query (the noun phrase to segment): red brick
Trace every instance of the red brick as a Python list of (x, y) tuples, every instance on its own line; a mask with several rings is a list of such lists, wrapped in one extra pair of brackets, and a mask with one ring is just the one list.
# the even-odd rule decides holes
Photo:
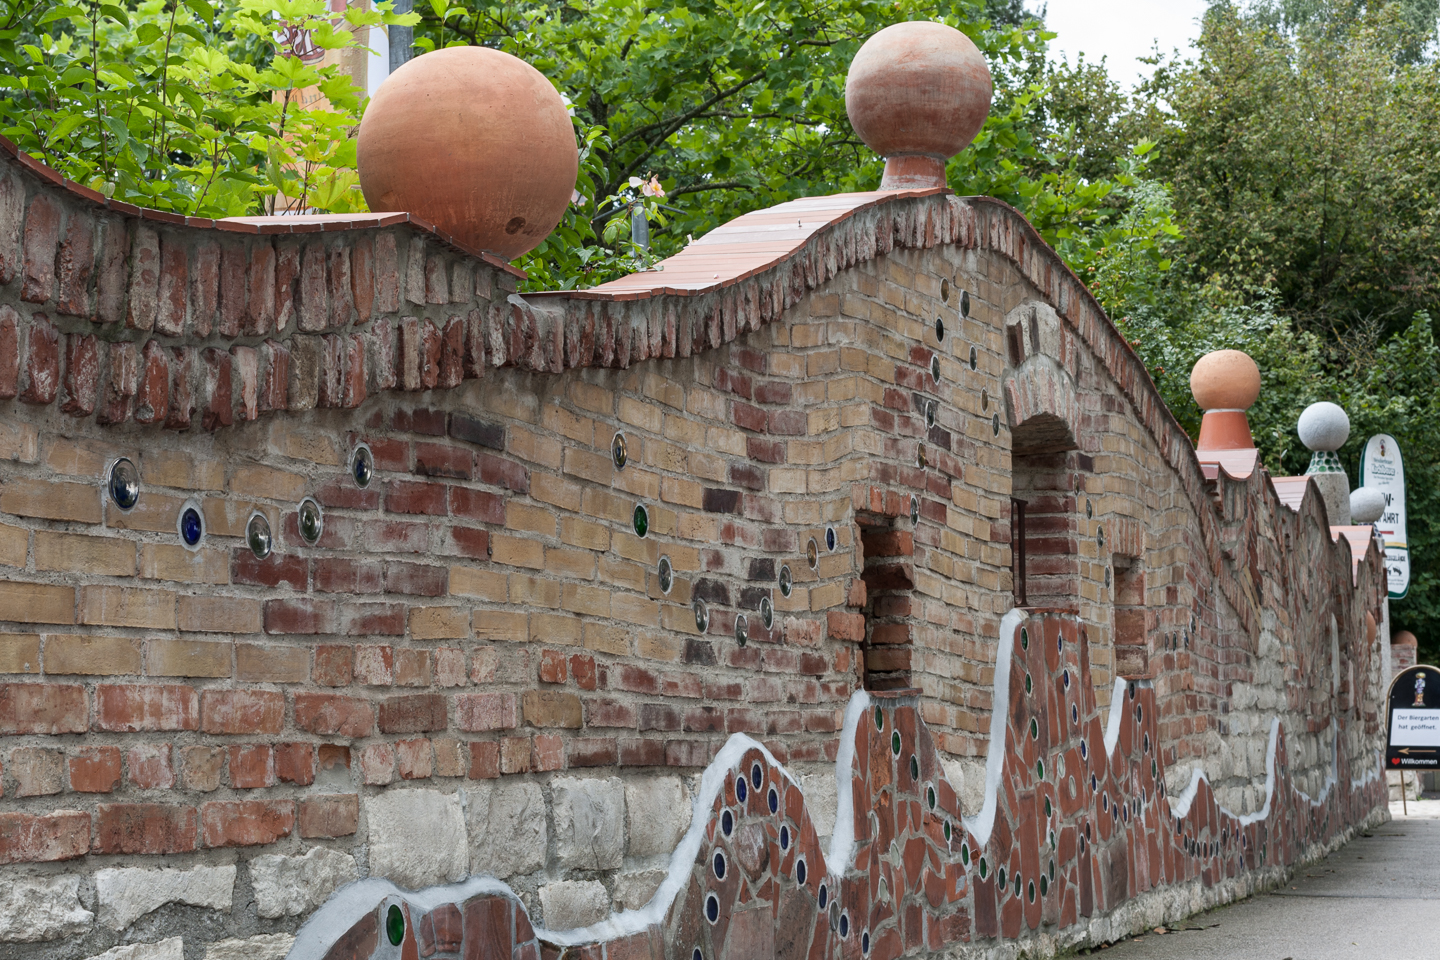
[(314, 663), (312, 669), (312, 680), (318, 684), (331, 687), (346, 686), (351, 682), (353, 675), (353, 662), (354, 648), (347, 644), (324, 644), (315, 646)]
[(375, 260), (373, 236), (360, 231), (350, 248), (350, 268), (351, 294), (359, 323), (366, 323), (372, 318), (375, 295)]
[(315, 558), (312, 564), (314, 589), (320, 592), (362, 594), (372, 594), (381, 592), (383, 586), (382, 569), (378, 562), (328, 557)]
[(495, 741), (478, 741), (469, 743), (470, 761), (467, 776), (471, 779), (493, 779), (500, 777), (500, 756), (499, 743)]
[(205, 847), (227, 847), (265, 845), (290, 835), (294, 829), (296, 816), (295, 803), (289, 800), (248, 800), (244, 801), (217, 801), (203, 804), (199, 813)]
[(455, 526), (449, 529), (449, 553), (475, 559), (487, 558), (490, 554), (489, 532), (483, 529)]
[(297, 295), (295, 307), (299, 329), (308, 332), (316, 332), (326, 328), (328, 316), (327, 289), (325, 274), (325, 251), (323, 242), (317, 240), (305, 243), (299, 274), (299, 283), (294, 289)]
[(315, 770), (315, 749), (311, 743), (289, 742), (275, 745), (274, 758), (275, 773), (280, 781), (306, 786), (314, 782)]
[(515, 492), (528, 493), (529, 487), (529, 471), (519, 463), (487, 453), (478, 453), (477, 457), (478, 475), (482, 481), (489, 484), (502, 486)]
[(178, 336), (185, 332), (188, 298), (188, 268), (186, 247), (179, 238), (161, 237), (161, 268), (158, 291), (157, 310), (154, 328), (157, 333), (172, 336)]
[(283, 584), (299, 591), (307, 590), (309, 578), (309, 560), (293, 554), (274, 552), (264, 560), (257, 559), (248, 546), (232, 550), (231, 563), (231, 581), (236, 584), (256, 586), (275, 587)]
[(541, 682), (559, 684), (565, 683), (567, 678), (566, 660), (563, 653), (547, 649), (542, 651), (538, 667), (538, 674)]
[(138, 359), (134, 344), (128, 341), (108, 344), (108, 376), (105, 380), (104, 391), (100, 398), (99, 421), (104, 424), (122, 423), (128, 420), (132, 414), (139, 370)]
[(155, 321), (160, 271), (160, 243), (158, 233), (150, 227), (137, 225), (134, 231), (131, 248), (132, 258), (127, 305), (126, 327), (146, 331), (152, 330)]
[(328, 322), (333, 326), (350, 324), (356, 320), (351, 285), (351, 263), (350, 240), (346, 239), (329, 244), (326, 259), (326, 274), (328, 282), (329, 306), (326, 313)]
[(456, 486), (450, 488), (450, 511), (452, 515), (471, 519), (486, 523), (501, 524), (505, 523), (505, 503), (503, 497), (493, 493)]
[(194, 807), (141, 803), (120, 803), (116, 804), (100, 804), (98, 808), (94, 852), (104, 854), (164, 854), (193, 852), (196, 848), (197, 815)]
[(269, 240), (265, 239), (258, 242), (250, 251), (249, 285), (244, 331), (247, 335), (262, 336), (268, 333), (277, 325), (278, 259), (275, 249)]
[(188, 429), (191, 424), (195, 406), (193, 391), (194, 372), (196, 361), (194, 347), (173, 348), (170, 353), (170, 366), (171, 374), (169, 407), (165, 415), (165, 428), (180, 430)]
[(199, 700), (195, 689), (185, 685), (102, 685), (96, 687), (96, 710), (95, 729), (104, 731), (125, 732), (194, 730), (199, 728)]
[(417, 442), (414, 446), (416, 463), (415, 472), (421, 475), (462, 479), (471, 479), (474, 472), (474, 455), (470, 450), (457, 446), (424, 442)]
[(538, 735), (533, 738), (532, 745), (532, 769), (538, 772), (553, 771), (563, 769), (565, 765), (565, 741), (560, 735)]
[(362, 782), (367, 785), (382, 785), (390, 783), (394, 776), (394, 749), (390, 743), (379, 743), (366, 746), (360, 753), (360, 770)]
[(611, 738), (578, 738), (568, 741), (566, 752), (566, 762), (569, 767), (611, 766), (619, 762), (618, 742)]
[(577, 654), (569, 657), (569, 669), (578, 687), (583, 690), (592, 691), (597, 688), (597, 677), (595, 660), (593, 656)]
[(285, 696), (279, 692), (258, 690), (205, 690), (201, 697), (202, 729), (208, 734), (279, 734), (283, 731), (285, 711)]
[(0, 304), (0, 400), (13, 398), (18, 394), (20, 367), (19, 332), (19, 315), (7, 304)]
[(86, 417), (94, 412), (98, 393), (100, 368), (98, 347), (95, 337), (73, 334), (66, 337), (66, 361), (63, 381), (65, 400), (61, 408), (64, 412), (73, 416)]
[(531, 768), (532, 756), (532, 746), (529, 737), (503, 738), (500, 744), (500, 768), (502, 774), (513, 774), (529, 772)]
[(467, 677), (464, 651), (459, 648), (438, 648), (434, 653), (433, 675), (435, 684), (442, 687), (459, 687), (466, 685)]
[(119, 786), (121, 778), (121, 753), (118, 747), (86, 747), (80, 749), (77, 755), (69, 759), (69, 769), (70, 789), (76, 792), (95, 793), (109, 793)]
[(134, 418), (139, 423), (148, 424), (160, 421), (165, 417), (169, 409), (170, 377), (170, 365), (168, 353), (156, 340), (149, 340), (141, 351), (139, 378), (136, 391)]
[(321, 736), (339, 735), (351, 738), (362, 738), (372, 734), (375, 726), (374, 712), (369, 702), (362, 699), (338, 695), (311, 693), (296, 693), (294, 724), (299, 728)]
[(413, 733), (443, 730), (447, 727), (447, 717), (446, 698), (439, 694), (416, 694), (386, 698), (381, 702), (379, 710), (379, 728), (384, 734)]
[(332, 601), (308, 598), (266, 600), (264, 607), (264, 630), (270, 634), (289, 634), (310, 635), (335, 633), (337, 624), (336, 607)]
[(589, 698), (584, 701), (585, 723), (586, 727), (617, 727), (634, 729), (637, 725), (635, 706), (606, 698)]
[(362, 510), (377, 510), (380, 504), (380, 494), (378, 490), (358, 488), (349, 479), (336, 479), (325, 484), (314, 494), (323, 507)]
[(276, 775), (272, 747), (263, 744), (233, 745), (228, 748), (228, 763), (231, 788), (239, 789), (261, 788), (271, 786), (276, 782)]
[(32, 318), (27, 334), (24, 386), (20, 393), (20, 400), (31, 404), (44, 405), (52, 403), (56, 397), (60, 383), (59, 361), (60, 357), (59, 333), (45, 318), (43, 314), (35, 314)]
[(95, 270), (95, 220), (83, 213), (74, 214), (65, 229), (65, 242), (61, 243), (58, 261), (60, 276), (60, 291), (55, 303), (55, 311), (68, 317), (81, 317), (88, 321), (92, 316), (89, 301), (89, 279)]
[(394, 553), (429, 553), (430, 549), (429, 528), (427, 524), (392, 521), (371, 521), (364, 524), (364, 538), (370, 549), (377, 552)]
[(169, 789), (175, 786), (175, 774), (172, 764), (171, 745), (162, 743), (137, 745), (129, 749), (126, 760), (131, 784), (140, 789)]
[(387, 485), (385, 497), (385, 509), (390, 513), (445, 516), (447, 512), (447, 484), (410, 481), (392, 481)]
[(247, 252), (242, 244), (231, 242), (220, 248), (218, 284), (218, 332), (220, 336), (229, 339), (239, 336), (246, 316), (247, 304)]
[(13, 684), (0, 684), (0, 735), (83, 733), (88, 730), (88, 706), (84, 688), (77, 685), (46, 683)]
[(201, 370), (202, 380), (201, 401), (203, 405), (201, 424), (204, 429), (211, 430), (232, 425), (234, 421), (232, 371), (232, 357), (228, 352), (213, 348), (207, 348), (201, 354), (202, 365)]
[(199, 338), (208, 337), (214, 328), (219, 302), (220, 268), (220, 246), (213, 240), (203, 240), (194, 247), (194, 255), (190, 277), (190, 293), (192, 332)]
[(442, 436), (446, 435), (446, 412), (437, 409), (400, 407), (395, 410), (392, 422), (395, 430), (406, 433)]
[(95, 279), (95, 319), (102, 323), (110, 324), (123, 322), (125, 315), (128, 275), (127, 256), (129, 252), (129, 240), (127, 226), (119, 219), (108, 219), (103, 222), (103, 232)]
[(518, 725), (519, 716), (517, 696), (510, 693), (476, 693), (457, 695), (454, 699), (456, 714), (456, 724), (459, 730), (473, 732), (512, 729)]
[(433, 775), (433, 754), (431, 741), (427, 739), (399, 740), (395, 745), (397, 766), (401, 779), (427, 779)]
[(61, 206), (45, 192), (40, 192), (31, 200), (26, 218), (24, 230), (24, 282), (21, 292), (22, 300), (34, 303), (44, 303), (51, 299), (54, 290), (55, 266), (62, 214)]
[(310, 796), (299, 803), (299, 831), (302, 838), (335, 838), (354, 835), (358, 828), (359, 797), (353, 794)]
[(384, 588), (386, 592), (422, 596), (444, 596), (448, 591), (448, 567), (430, 565), (393, 561), (386, 561), (383, 568), (384, 574)]
[(831, 610), (827, 612), (827, 626), (830, 639), (842, 641), (859, 642), (864, 639), (865, 631), (865, 620), (863, 614)]
[(682, 767), (703, 767), (708, 765), (712, 752), (711, 745), (705, 740), (671, 740), (665, 742), (665, 762), (667, 766)]
[(406, 606), (402, 603), (350, 603), (341, 608), (339, 632), (349, 636), (404, 636), (406, 624)]
[(75, 811), (58, 811), (48, 815), (35, 815), (20, 813), (0, 813), (0, 864), (58, 861), (82, 857), (89, 851), (91, 835), (91, 814)]
[(425, 687), (431, 685), (430, 651), (407, 648), (395, 648), (394, 653), (394, 683), (399, 686)]
[(393, 669), (394, 663), (393, 648), (389, 646), (369, 645), (357, 648), (354, 672), (357, 681), (368, 686), (390, 686), (393, 682)]
[(262, 411), (289, 410), (288, 398), (290, 352), (288, 347), (272, 340), (266, 340), (259, 346), (259, 367), (257, 391), (257, 408)]
[(665, 762), (664, 742), (650, 739), (621, 739), (619, 743), (619, 763), (623, 766), (663, 766)]

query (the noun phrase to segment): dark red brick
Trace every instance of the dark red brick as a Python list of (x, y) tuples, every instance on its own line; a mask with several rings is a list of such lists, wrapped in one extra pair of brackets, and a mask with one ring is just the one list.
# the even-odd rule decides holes
[(443, 730), (448, 726), (446, 698), (439, 694), (417, 694), (385, 698), (379, 705), (379, 728), (383, 734), (415, 733)]
[(94, 851), (101, 854), (168, 854), (193, 852), (196, 848), (197, 815), (194, 807), (145, 803), (103, 804), (98, 805)]
[(447, 512), (447, 484), (410, 481), (392, 481), (387, 485), (385, 499), (385, 509), (391, 513), (445, 516)]

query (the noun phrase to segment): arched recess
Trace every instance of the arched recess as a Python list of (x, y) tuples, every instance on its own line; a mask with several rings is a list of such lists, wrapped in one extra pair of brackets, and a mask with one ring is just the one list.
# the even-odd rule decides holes
[(1005, 399), (1011, 430), (1011, 526), (1012, 576), (1016, 606), (1079, 612), (1078, 508), (1076, 492), (1083, 487), (1083, 475), (1092, 471), (1094, 462), (1078, 449), (1080, 414), (1074, 379), (1060, 362), (1066, 355), (1066, 335), (1055, 312), (1046, 304), (1031, 301), (1013, 309), (1006, 319), (1006, 337), (1009, 369), (1004, 380)]

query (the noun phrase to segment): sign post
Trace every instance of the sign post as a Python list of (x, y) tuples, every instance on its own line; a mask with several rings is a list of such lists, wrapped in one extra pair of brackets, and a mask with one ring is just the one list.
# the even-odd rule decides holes
[(1410, 572), (1406, 528), (1406, 513), (1403, 464), (1399, 447), (1393, 437), (1379, 433), (1368, 440), (1362, 454), (1361, 469), (1361, 485), (1380, 490), (1386, 497), (1386, 510), (1374, 527), (1384, 543), (1389, 597), (1393, 599), (1402, 599), (1408, 591)]
[(1406, 801), (1404, 775), (1407, 770), (1434, 769), (1440, 766), (1440, 669), (1429, 665), (1416, 665), (1401, 672), (1392, 682), (1387, 699), (1387, 725), (1386, 768), (1399, 770), (1402, 774), (1401, 783), (1402, 803)]

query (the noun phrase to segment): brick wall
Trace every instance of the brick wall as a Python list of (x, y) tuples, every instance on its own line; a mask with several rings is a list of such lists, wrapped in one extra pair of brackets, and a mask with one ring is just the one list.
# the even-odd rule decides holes
[[(286, 935), (341, 881), (370, 872), (416, 887), (479, 871), (506, 879), (550, 927), (646, 900), (687, 818), (693, 780), (733, 733), (749, 734), (804, 777), (823, 833), (826, 784), (814, 766), (835, 759), (845, 704), (855, 689), (918, 690), (920, 711), (964, 804), (975, 804), (988, 748), (1000, 617), (1013, 605), (1011, 496), (1029, 500), (1031, 606), (1057, 607), (1089, 626), (1087, 675), (1103, 708), (1118, 674), (1154, 683), (1159, 755), (1176, 790), (1197, 762), (1233, 810), (1253, 801), (1271, 717), (1283, 716), (1299, 775), (1322, 776), (1338, 698), (1308, 695), (1333, 666), (1328, 619), (1347, 666), (1347, 756), (1365, 758), (1376, 733), (1377, 666), (1362, 625), (1381, 595), (1378, 556), (1353, 568), (1308, 494), (1298, 513), (1280, 504), (1265, 477), (1208, 481), (1136, 359), (1081, 286), (1009, 207), (926, 191), (845, 199), (790, 250), (745, 275), (689, 288), (675, 268), (640, 293), (514, 297), (514, 271), (405, 216), (192, 222), (105, 202), (22, 157), (0, 163), (0, 673), (0, 898), (39, 898), (49, 919), (0, 927), (0, 952), (85, 956), (167, 925), (185, 926), (191, 943)], [(163, 867), (231, 871), (225, 918), (193, 931), (179, 895), (117, 927), (121, 894)], [(135, 508), (121, 511), (103, 485), (116, 458), (132, 460), (142, 484)], [(261, 560), (246, 543), (246, 525), (258, 513), (273, 533), (275, 551)], [(1115, 650), (1116, 570), (1124, 567), (1129, 641)], [(308, 496), (324, 513), (317, 543), (302, 538), (297, 507)], [(616, 836), (602, 857), (561, 839), (589, 828)], [(187, 505), (204, 517), (204, 539), (189, 548), (176, 527)], [(373, 458), (373, 479), (357, 484), (352, 461), (362, 446)], [(579, 812), (569, 795), (609, 799)]]

